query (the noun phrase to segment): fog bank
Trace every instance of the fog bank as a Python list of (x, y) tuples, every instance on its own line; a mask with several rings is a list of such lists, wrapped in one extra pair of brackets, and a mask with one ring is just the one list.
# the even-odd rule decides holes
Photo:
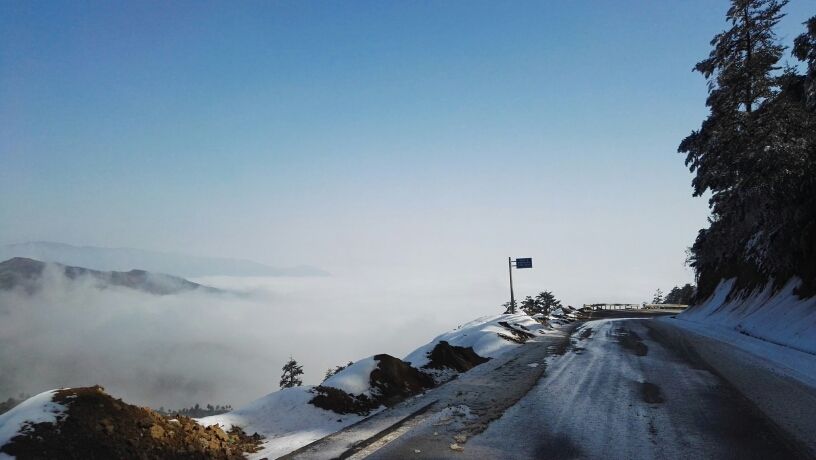
[(304, 365), (306, 383), (319, 383), (327, 368), (377, 353), (387, 353), (401, 357), (439, 333), (479, 315), (495, 312), (498, 307), (488, 299), (500, 297), (505, 289), (500, 280), (447, 279), (440, 282), (429, 276), (409, 278), (387, 273), (340, 274), (329, 278), (198, 278), (193, 281), (233, 291), (227, 294), (196, 292), (159, 296), (124, 288), (99, 289), (90, 278), (70, 282), (54, 270), (46, 270), (41, 290), (31, 295), (20, 291), (0, 292), (0, 398), (23, 392), (33, 394), (53, 387), (101, 384), (116, 396), (137, 404), (171, 408), (208, 403), (238, 406), (277, 389), (281, 366), (290, 355)]

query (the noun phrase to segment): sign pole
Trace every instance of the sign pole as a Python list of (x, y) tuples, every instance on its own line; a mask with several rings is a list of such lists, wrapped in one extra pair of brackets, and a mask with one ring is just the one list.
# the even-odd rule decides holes
[(512, 258), (508, 256), (508, 265), (510, 284), (510, 311), (513, 315), (516, 312), (515, 305), (513, 286), (512, 271)]

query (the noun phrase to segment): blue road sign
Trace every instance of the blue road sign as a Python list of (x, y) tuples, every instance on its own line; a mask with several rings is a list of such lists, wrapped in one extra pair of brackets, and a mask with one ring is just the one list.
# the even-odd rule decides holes
[(516, 264), (516, 268), (519, 269), (528, 268), (532, 268), (532, 258), (518, 258), (515, 260)]

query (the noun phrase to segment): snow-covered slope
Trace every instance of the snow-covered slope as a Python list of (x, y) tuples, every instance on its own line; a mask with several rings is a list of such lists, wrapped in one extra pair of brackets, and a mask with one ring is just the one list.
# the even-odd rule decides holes
[[(199, 423), (207, 426), (217, 424), (225, 429), (238, 425), (248, 434), (259, 433), (265, 437), (262, 450), (249, 456), (252, 458), (277, 458), (346, 427), (367, 417), (354, 414), (340, 414), (319, 408), (309, 403), (315, 396), (314, 385), (279, 390), (263, 397), (240, 409), (224, 414), (198, 419)], [(484, 316), (443, 334), (409, 354), (405, 359), (415, 368), (420, 368), (430, 362), (428, 355), (441, 340), (458, 347), (471, 347), (479, 356), (492, 358), (520, 346), (521, 344), (499, 336), (512, 337), (516, 334), (540, 334), (543, 326), (527, 314)], [(323, 382), (321, 386), (339, 389), (349, 394), (369, 396), (373, 393), (371, 375), (381, 363), (373, 356), (357, 361)]]
[(482, 357), (493, 358), (511, 349), (516, 348), (519, 344), (502, 338), (499, 334), (508, 335), (508, 329), (499, 323), (505, 323), (522, 330), (526, 330), (532, 333), (537, 333), (543, 326), (528, 315), (521, 313), (517, 314), (508, 314), (480, 317), (453, 330), (442, 334), (438, 336), (430, 342), (409, 353), (404, 359), (414, 367), (419, 368), (429, 363), (428, 355), (439, 342), (445, 341), (452, 345), (462, 347), (472, 347), (475, 353)]
[(795, 279), (787, 283), (783, 289), (774, 293), (770, 284), (764, 289), (748, 296), (730, 300), (726, 299), (734, 284), (734, 280), (722, 281), (710, 298), (701, 304), (690, 308), (678, 315), (677, 319), (713, 326), (729, 328), (751, 337), (816, 355), (816, 297), (801, 300), (792, 292), (802, 281)]
[(371, 387), (370, 375), (378, 366), (378, 362), (372, 356), (358, 361), (341, 370), (320, 384), (322, 386), (336, 388), (352, 395), (370, 395)]
[(354, 414), (342, 415), (318, 408), (308, 403), (315, 395), (311, 391), (314, 386), (302, 386), (277, 391), (261, 398), (240, 409), (223, 414), (199, 419), (199, 423), (206, 426), (217, 424), (226, 430), (235, 425), (241, 427), (247, 434), (259, 433), (265, 437), (262, 450), (250, 455), (250, 458), (276, 458), (365, 418)]
[[(32, 424), (48, 422), (49, 423), (54, 423), (66, 412), (66, 407), (60, 404), (53, 402), (53, 398), (57, 390), (51, 390), (39, 394), (26, 400), (6, 413), (0, 415), (0, 447), (6, 444), (14, 437), (25, 432)], [(9, 458), (13, 458), (5, 454), (0, 452), (0, 459)]]

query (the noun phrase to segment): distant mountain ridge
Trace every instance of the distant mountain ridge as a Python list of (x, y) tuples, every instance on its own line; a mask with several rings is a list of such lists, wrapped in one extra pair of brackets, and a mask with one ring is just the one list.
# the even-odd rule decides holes
[[(132, 270), (125, 272), (92, 270), (85, 268), (52, 263), (68, 280), (76, 280), (82, 277), (88, 277), (95, 281), (100, 288), (117, 287), (124, 287), (159, 295), (165, 295), (196, 290), (212, 293), (223, 292), (218, 289), (201, 285), (179, 277), (140, 270)], [(30, 293), (36, 292), (41, 286), (42, 277), (48, 265), (44, 262), (32, 259), (16, 257), (0, 263), (0, 290), (8, 290), (16, 288), (22, 288)]]
[(28, 258), (46, 262), (52, 262), (104, 271), (125, 271), (136, 269), (185, 277), (218, 276), (295, 276), (299, 277), (328, 276), (328, 272), (318, 268), (309, 266), (301, 266), (278, 268), (269, 266), (249, 260), (211, 257), (204, 257), (127, 248), (106, 248), (90, 246), (75, 246), (62, 243), (48, 242), (29, 242), (0, 246), (0, 261), (16, 257)]

